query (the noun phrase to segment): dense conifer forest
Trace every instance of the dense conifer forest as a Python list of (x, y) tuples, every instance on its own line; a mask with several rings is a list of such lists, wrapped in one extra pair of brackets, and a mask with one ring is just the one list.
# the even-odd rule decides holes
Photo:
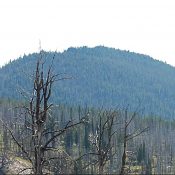
[[(145, 114), (152, 114), (163, 117), (173, 118), (174, 116), (175, 103), (174, 105), (175, 93), (174, 89), (175, 85), (175, 71), (174, 67), (159, 61), (155, 60), (149, 56), (121, 50), (100, 46), (93, 48), (84, 47), (78, 48), (70, 48), (61, 53), (55, 52), (45, 52), (46, 65), (50, 65), (53, 56), (54, 58), (54, 71), (63, 75), (72, 78), (67, 81), (60, 81), (55, 83), (52, 99), (56, 104), (59, 103), (71, 105), (76, 105), (94, 107), (104, 107), (109, 109), (117, 106), (124, 107), (129, 104), (133, 110), (140, 104), (142, 109), (144, 109)], [(0, 76), (1, 80), (0, 91), (0, 97), (7, 98), (24, 99), (19, 92), (22, 90), (30, 91), (32, 86), (31, 77), (35, 68), (36, 61), (39, 55), (35, 53), (33, 54), (26, 55), (16, 60), (11, 62), (0, 69)]]

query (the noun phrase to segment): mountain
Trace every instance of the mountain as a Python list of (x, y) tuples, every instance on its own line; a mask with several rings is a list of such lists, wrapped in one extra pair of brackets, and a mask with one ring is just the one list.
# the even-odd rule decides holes
[[(117, 49), (100, 46), (92, 48), (85, 47), (75, 48), (72, 47), (62, 53), (54, 52), (44, 52), (45, 67), (48, 67), (51, 63), (53, 55), (54, 57), (54, 73), (62, 73), (72, 77), (71, 79), (56, 82), (52, 96), (52, 101), (55, 103), (64, 103), (72, 105), (77, 105), (110, 108), (123, 107), (130, 106), (131, 110), (135, 110), (139, 104), (141, 109), (145, 114), (152, 115), (156, 115), (168, 118), (174, 117), (175, 111), (175, 68), (169, 65), (145, 55)], [(19, 99), (24, 98), (20, 95), (19, 91), (29, 92), (30, 93), (32, 85), (31, 76), (36, 68), (36, 61), (39, 56), (38, 52), (33, 54), (25, 55), (23, 57), (11, 62), (0, 69), (0, 77), (1, 81), (0, 88), (0, 98), (8, 98)]]

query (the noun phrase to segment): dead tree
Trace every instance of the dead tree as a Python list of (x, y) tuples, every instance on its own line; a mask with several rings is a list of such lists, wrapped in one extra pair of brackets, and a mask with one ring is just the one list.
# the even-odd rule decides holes
[(137, 112), (134, 112), (129, 119), (128, 109), (127, 108), (124, 112), (124, 124), (123, 139), (123, 147), (122, 162), (120, 173), (120, 175), (124, 175), (128, 173), (126, 171), (126, 167), (127, 151), (127, 142), (132, 139), (140, 135), (148, 130), (148, 127), (145, 128), (140, 130), (141, 129), (136, 129), (134, 132), (130, 133), (128, 133), (128, 130), (132, 121), (133, 121), (137, 114)]
[[(49, 112), (53, 106), (52, 102), (50, 105), (49, 101), (52, 93), (53, 85), (55, 81), (62, 80), (70, 77), (58, 77), (62, 74), (53, 74), (53, 61), (46, 72), (44, 70), (44, 62), (42, 57), (42, 50), (40, 53), (40, 57), (37, 62), (34, 76), (33, 85), (32, 95), (30, 100), (28, 106), (21, 106), (28, 113), (28, 117), (26, 129), (29, 130), (29, 135), (27, 139), (29, 139), (31, 143), (31, 147), (29, 150), (24, 144), (24, 138), (20, 140), (16, 138), (14, 132), (8, 126), (4, 124), (11, 135), (14, 141), (22, 151), (26, 158), (30, 161), (32, 166), (31, 168), (34, 174), (38, 175), (42, 175), (46, 171), (45, 166), (49, 161), (55, 159), (59, 159), (56, 157), (47, 157), (45, 152), (54, 150), (51, 143), (69, 129), (78, 125), (84, 122), (84, 118), (76, 122), (70, 121), (67, 122), (64, 127), (60, 128), (57, 127), (56, 129), (51, 131), (47, 128), (48, 116)], [(45, 136), (49, 135), (49, 137)]]
[[(115, 111), (104, 111), (103, 113), (99, 115), (99, 124), (97, 128), (96, 132), (94, 135), (90, 135), (90, 137), (89, 139), (93, 147), (94, 151), (95, 152), (90, 153), (88, 153), (97, 157), (97, 158), (94, 163), (98, 165), (98, 172), (99, 174), (103, 174), (104, 172), (104, 166), (106, 165), (107, 161), (111, 160), (111, 155), (112, 157), (117, 153), (112, 150), (114, 146), (113, 141), (114, 141), (113, 139), (115, 135), (117, 132), (115, 129), (116, 122), (117, 116), (117, 112)], [(92, 163), (91, 161), (90, 165)], [(111, 153), (112, 151), (112, 155)]]

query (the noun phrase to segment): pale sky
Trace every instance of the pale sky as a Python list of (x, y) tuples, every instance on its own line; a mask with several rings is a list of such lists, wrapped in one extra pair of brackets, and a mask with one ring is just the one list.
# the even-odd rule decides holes
[(71, 46), (79, 47), (80, 46), (86, 46), (93, 47), (97, 45), (102, 45), (132, 51), (149, 55), (156, 59), (163, 60), (170, 64), (175, 65), (175, 0), (0, 0), (0, 65), (17, 58), (25, 53), (27, 54), (38, 51), (39, 47), (39, 40), (41, 40), (43, 50), (62, 51)]

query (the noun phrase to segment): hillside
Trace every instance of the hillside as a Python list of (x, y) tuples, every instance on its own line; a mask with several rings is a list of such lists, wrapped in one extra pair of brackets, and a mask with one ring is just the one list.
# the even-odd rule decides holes
[[(71, 48), (61, 53), (51, 52), (45, 53), (46, 66), (50, 64), (51, 59), (55, 54), (54, 67), (55, 73), (64, 73), (73, 78), (69, 80), (59, 81), (55, 84), (53, 98), (54, 103), (65, 103), (73, 105), (85, 105), (97, 107), (114, 108), (120, 105), (120, 107), (130, 105), (132, 111), (138, 106), (139, 102), (144, 113), (150, 115), (152, 114), (170, 118), (174, 116), (175, 102), (174, 104), (175, 96), (175, 68), (162, 62), (155, 60), (148, 56), (127, 51), (100, 46), (93, 48), (82, 47), (80, 48)], [(30, 78), (35, 68), (36, 59), (40, 56), (36, 53), (34, 53), (23, 57), (11, 62), (0, 69), (0, 77), (1, 81), (0, 88), (0, 98), (14, 98), (16, 99), (23, 98), (20, 94), (21, 89), (27, 91), (31, 91), (31, 82)]]

